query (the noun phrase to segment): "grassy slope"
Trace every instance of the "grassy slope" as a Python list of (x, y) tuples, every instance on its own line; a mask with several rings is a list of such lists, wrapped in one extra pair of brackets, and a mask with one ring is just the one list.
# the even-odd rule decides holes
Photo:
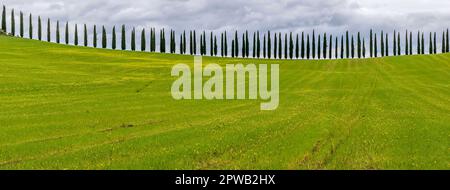
[(127, 52), (73, 47), (0, 36), (0, 169), (450, 169), (450, 55), (392, 57), (362, 60), (296, 61), (277, 61), (204, 58), (205, 63), (280, 63), (280, 106), (276, 111), (268, 112), (259, 111), (259, 101), (174, 101), (170, 94), (170, 87), (175, 78), (170, 77), (171, 66), (176, 63), (192, 63), (192, 57), (188, 56)]

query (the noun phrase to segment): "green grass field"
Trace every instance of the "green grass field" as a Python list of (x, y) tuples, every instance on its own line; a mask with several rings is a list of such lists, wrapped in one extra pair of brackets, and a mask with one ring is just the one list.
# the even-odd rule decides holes
[(170, 91), (171, 85), (176, 78), (170, 76), (172, 65), (179, 63), (193, 64), (193, 57), (189, 56), (106, 50), (68, 46), (30, 40), (0, 36), (0, 169), (450, 169), (450, 54), (377, 58), (378, 59), (302, 61), (236, 59), (203, 57), (204, 65), (208, 63), (280, 63), (280, 105), (276, 111), (259, 111), (260, 100), (194, 100), (176, 101), (172, 99)]

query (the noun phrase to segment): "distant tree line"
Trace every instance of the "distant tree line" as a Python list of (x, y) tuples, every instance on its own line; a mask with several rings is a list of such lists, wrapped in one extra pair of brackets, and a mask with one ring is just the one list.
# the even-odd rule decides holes
[[(209, 56), (276, 59), (333, 59), (378, 57), (420, 54), (437, 54), (438, 33), (434, 32), (427, 34), (419, 30), (416, 35), (411, 31), (406, 30), (404, 35), (398, 31), (388, 33), (384, 31), (377, 32), (370, 29), (368, 36), (368, 54), (366, 48), (366, 38), (359, 32), (352, 34), (346, 31), (344, 35), (335, 36), (325, 33), (317, 33), (314, 29), (311, 34), (303, 32), (299, 34), (289, 33), (278, 33), (254, 31), (251, 36), (250, 31), (233, 31), (232, 35), (226, 31), (218, 33), (202, 31), (198, 35), (197, 30), (183, 31), (177, 35), (176, 30), (170, 30), (169, 39), (166, 41), (166, 29), (159, 29), (159, 39), (156, 38), (156, 28), (147, 29), (143, 28), (140, 35), (140, 51), (155, 52), (158, 44), (160, 53), (172, 53)], [(82, 45), (97, 48), (100, 39), (101, 48), (117, 49), (119, 42), (121, 50), (127, 50), (138, 51), (136, 47), (136, 31), (134, 27), (127, 34), (127, 26), (121, 25), (120, 39), (118, 43), (116, 26), (112, 27), (108, 37), (107, 27), (101, 25), (101, 35), (98, 39), (97, 25), (92, 25), (92, 46), (90, 43), (88, 26), (83, 24), (82, 34), (83, 38)], [(7, 11), (5, 6), (2, 6), (1, 30), (15, 36), (24, 37), (24, 13), (19, 11), (19, 32), (16, 34), (16, 17), (15, 10), (11, 10), (9, 28), (7, 24)], [(37, 21), (37, 40), (60, 43), (60, 21), (56, 20), (55, 33), (52, 37), (51, 30), (52, 24), (51, 19), (47, 17), (46, 28), (46, 40), (43, 35), (44, 25), (39, 15)], [(66, 21), (64, 31), (64, 43), (79, 46), (78, 24), (74, 24), (74, 31), (70, 30), (70, 23)], [(449, 53), (449, 29), (442, 31), (440, 53)], [(28, 38), (34, 39), (33, 14), (28, 14)], [(127, 44), (127, 39), (132, 40)], [(417, 44), (413, 49), (413, 43)], [(70, 36), (73, 35), (72, 41)]]

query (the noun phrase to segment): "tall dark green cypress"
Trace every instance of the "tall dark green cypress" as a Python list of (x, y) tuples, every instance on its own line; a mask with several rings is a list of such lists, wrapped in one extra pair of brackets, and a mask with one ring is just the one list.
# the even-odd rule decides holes
[(111, 34), (112, 36), (112, 40), (111, 47), (114, 51), (117, 47), (115, 46), (117, 45), (116, 32), (116, 28), (114, 25), (112, 29), (112, 34)]
[(309, 59), (310, 59), (310, 38), (308, 33), (307, 35), (306, 50), (306, 58)]
[(234, 47), (235, 51), (234, 53), (235, 57), (239, 57), (239, 44), (238, 35), (237, 31), (235, 31), (235, 35), (234, 42), (235, 43)]
[(214, 56), (217, 56), (218, 52), (217, 37), (218, 36), (214, 35)]
[(271, 38), (270, 31), (268, 31), (267, 38), (267, 56), (270, 60), (271, 58), (271, 46), (272, 48), (271, 43)]
[(51, 23), (49, 17), (47, 20), (47, 42), (51, 42)]
[(68, 22), (66, 22), (65, 31), (65, 43), (68, 44), (69, 44), (69, 39), (70, 41), (69, 36), (69, 26)]
[(107, 48), (107, 35), (106, 31), (105, 26), (102, 26), (102, 48), (105, 49)]
[(141, 51), (146, 51), (146, 44), (147, 46), (146, 39), (146, 35), (145, 28), (143, 28), (141, 32)]
[(193, 55), (193, 40), (192, 31), (190, 31), (190, 55)]
[(362, 50), (361, 43), (361, 39), (360, 32), (358, 32), (357, 35), (357, 52), (358, 58), (361, 58)]
[(32, 14), (30, 14), (29, 17), (29, 38), (32, 39), (33, 39), (33, 25)]
[(436, 36), (436, 32), (434, 32), (434, 36), (433, 41), (434, 42), (433, 47), (433, 53), (436, 54), (437, 54), (437, 46), (436, 42), (437, 42)]
[(298, 59), (299, 57), (300, 50), (299, 49), (299, 36), (300, 35), (296, 34), (296, 38), (295, 49), (295, 58)]
[(352, 34), (351, 39), (351, 58), (354, 58), (355, 53), (354, 42), (354, 38)]
[(224, 33), (221, 33), (221, 57), (224, 57)]
[(186, 42), (186, 31), (183, 31), (183, 54), (186, 54), (187, 47)]
[(365, 38), (363, 38), (362, 41), (362, 55), (364, 59), (366, 56), (366, 49), (365, 42)]
[(326, 59), (327, 57), (327, 50), (328, 46), (327, 48), (328, 44), (327, 41), (327, 37), (326, 33), (324, 33), (323, 40), (323, 58)]
[[(267, 48), (266, 45), (266, 34), (264, 34), (263, 39), (263, 58), (266, 58), (267, 54), (266, 49)], [(259, 53), (261, 52), (258, 52), (258, 58), (260, 58), (260, 54)], [(258, 41), (259, 43), (259, 38)]]
[(277, 35), (275, 32), (274, 37), (274, 59), (277, 59), (277, 54), (278, 56), (277, 49), (277, 43), (278, 45), (277, 40)]
[(59, 45), (60, 41), (60, 32), (59, 21), (57, 21), (56, 28), (56, 34), (55, 39), (56, 37), (56, 43), (58, 43)]
[(15, 14), (14, 9), (12, 9), (11, 14), (11, 33), (14, 37), (16, 33), (15, 32), (16, 25), (15, 24)]
[(135, 28), (133, 27), (131, 34), (131, 50), (134, 51), (136, 50), (136, 41), (135, 32)]
[(224, 52), (225, 56), (228, 56), (228, 46), (227, 37), (227, 33), (225, 30), (224, 35)]
[(210, 35), (210, 55), (213, 56), (214, 54), (214, 45), (213, 36), (213, 32), (211, 32)]
[(345, 36), (341, 35), (341, 51), (340, 56), (341, 54), (340, 58), (343, 59), (344, 57), (344, 37)]
[(333, 37), (330, 33), (329, 42), (329, 54), (328, 58), (331, 59), (332, 59), (332, 53), (333, 41)]
[(381, 44), (380, 49), (381, 47), (381, 57), (384, 57), (385, 55), (385, 51), (384, 36), (384, 31), (381, 31), (380, 40)]
[(349, 47), (350, 49), (349, 44), (349, 34), (347, 30), (346, 32), (346, 58), (349, 58), (350, 56), (350, 50)]
[(121, 30), (121, 48), (122, 50), (126, 50), (126, 30), (125, 25), (122, 25)]
[(429, 54), (433, 54), (433, 49), (432, 38), (432, 34), (430, 31), (429, 36)]
[(369, 49), (370, 53), (370, 57), (373, 57), (373, 32), (371, 28), (370, 33), (370, 40), (369, 38), (370, 42), (369, 41), (370, 45), (369, 43), (370, 48), (369, 46), (370, 51)]
[[(257, 58), (260, 58), (261, 54), (261, 49), (260, 34), (258, 30), (257, 32), (257, 43), (256, 41), (257, 49)], [(264, 52), (266, 51), (265, 36), (264, 34), (264, 46), (263, 50)], [(264, 53), (264, 58), (266, 57), (266, 53)]]
[(294, 53), (294, 46), (292, 32), (290, 32), (289, 41), (289, 58), (292, 59), (293, 59)]
[(421, 54), (421, 50), (420, 47), (421, 49), (420, 40), (420, 31), (418, 31), (417, 36), (417, 53), (418, 55)]
[(88, 35), (87, 26), (88, 25), (84, 24), (84, 39), (83, 37), (84, 41), (84, 46), (87, 47), (88, 45)]
[(254, 32), (253, 39), (253, 56), (251, 57), (255, 58), (256, 56), (256, 32)]
[(288, 36), (286, 32), (285, 34), (284, 49), (284, 58), (287, 59), (288, 59)]
[(409, 49), (408, 34), (408, 30), (406, 30), (405, 37), (405, 55), (409, 55)]
[(20, 37), (22, 37), (23, 39), (24, 35), (24, 23), (23, 14), (21, 11), (20, 14), (19, 18), (20, 22), (19, 26), (21, 27), (19, 27)]
[(421, 47), (421, 54), (425, 54), (425, 44), (424, 33), (422, 32)]
[(450, 47), (449, 41), (450, 43), (449, 36), (449, 29), (447, 29), (446, 34), (446, 53), (448, 53), (450, 49), (449, 47)]
[(279, 51), (278, 58), (281, 59), (282, 59), (282, 48), (283, 50), (282, 43), (282, 39), (281, 32), (279, 32), (278, 39), (279, 44), (278, 45), (279, 49), (278, 47)]
[(246, 31), (245, 35), (246, 41), (245, 39), (246, 45), (246, 53), (245, 51), (246, 54), (247, 59), (249, 56), (249, 51), (250, 53), (249, 48), (249, 40), (248, 31)]
[(443, 30), (442, 34), (442, 38), (441, 47), (442, 45), (441, 53), (445, 53), (446, 51), (445, 37), (445, 33)]
[(321, 59), (321, 50), (322, 52), (321, 45), (321, 36), (319, 32), (318, 38), (317, 53), (317, 58), (320, 59)]
[(398, 54), (399, 56), (402, 55), (401, 50), (401, 41), (400, 32), (398, 32), (397, 37), (397, 41), (398, 45), (397, 43)]
[(42, 27), (41, 18), (42, 17), (38, 16), (38, 40), (41, 41), (42, 39)]
[(97, 48), (97, 41), (98, 43), (97, 34), (97, 29), (96, 25), (94, 25), (93, 30), (93, 47), (96, 48)]
[(247, 47), (245, 46), (247, 46), (245, 34), (244, 32), (242, 35), (242, 57), (245, 58), (246, 56), (246, 51)]
[(338, 38), (336, 35), (335, 40), (335, 59), (339, 58), (338, 57)]
[(7, 32), (6, 19), (6, 9), (4, 5), (3, 4), (2, 19), (2, 25), (1, 27), (2, 31)]
[(388, 33), (384, 34), (386, 35), (385, 42), (385, 56), (389, 56), (389, 38)]
[(304, 37), (304, 33), (302, 30), (301, 45), (301, 58), (304, 59), (305, 57), (305, 48)]
[(412, 41), (413, 35), (412, 37), (412, 33), (410, 30), (409, 36), (410, 34), (409, 41), (409, 54), (412, 55), (413, 54), (412, 51), (413, 53), (412, 46)]
[(74, 39), (74, 45), (77, 46), (78, 46), (78, 31), (77, 24), (75, 24)]
[(378, 34), (374, 33), (374, 57), (378, 57), (378, 47), (377, 44), (378, 46), (377, 39), (377, 35)]
[(235, 53), (235, 43), (233, 38), (232, 40), (232, 47), (231, 51), (232, 49), (231, 53), (231, 57), (234, 58), (235, 56), (234, 57)]
[(196, 36), (196, 32), (194, 29), (193, 34), (193, 52), (195, 56), (197, 53), (197, 43)]
[(313, 29), (312, 40), (312, 44), (311, 49), (312, 47), (311, 51), (312, 49), (312, 57), (314, 60), (316, 55), (315, 51), (315, 47), (316, 49), (315, 44), (315, 32)]

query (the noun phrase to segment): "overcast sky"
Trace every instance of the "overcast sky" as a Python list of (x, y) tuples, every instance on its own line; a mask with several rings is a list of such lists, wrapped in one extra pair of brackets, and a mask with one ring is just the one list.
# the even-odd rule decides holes
[(450, 0), (134, 0), (130, 1), (118, 0), (0, 0), (6, 5), (8, 9), (12, 8), (36, 15), (40, 15), (45, 18), (49, 17), (54, 20), (67, 21), (71, 23), (82, 23), (104, 25), (109, 26), (123, 24), (129, 26), (144, 27), (163, 27), (172, 28), (178, 31), (185, 29), (210, 30), (221, 31), (225, 29), (232, 30), (256, 30), (289, 31), (296, 32), (316, 30), (320, 32), (325, 32), (339, 34), (346, 30), (353, 32), (359, 31), (366, 33), (371, 28), (388, 31), (409, 29), (414, 31), (420, 29), (426, 32), (434, 31), (439, 32), (450, 26)]

